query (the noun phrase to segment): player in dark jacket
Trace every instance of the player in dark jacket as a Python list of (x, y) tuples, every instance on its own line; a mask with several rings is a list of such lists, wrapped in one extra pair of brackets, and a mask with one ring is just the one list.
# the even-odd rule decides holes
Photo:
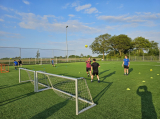
[(92, 76), (91, 79), (91, 83), (93, 80), (93, 76), (96, 74), (98, 80), (98, 84), (100, 82), (98, 72), (98, 67), (100, 67), (99, 63), (95, 62), (96, 60), (97, 59), (93, 59), (93, 62), (91, 66), (91, 72), (93, 70)]

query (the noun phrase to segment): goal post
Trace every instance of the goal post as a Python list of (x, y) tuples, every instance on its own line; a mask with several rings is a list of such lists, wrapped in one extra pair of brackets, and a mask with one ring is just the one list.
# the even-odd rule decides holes
[[(75, 101), (76, 109), (76, 115), (77, 115), (97, 105), (93, 102), (93, 100), (90, 91), (87, 84), (86, 79), (82, 78), (75, 78), (59, 75), (48, 73), (40, 71), (36, 71), (36, 77), (38, 89), (38, 92), (49, 89), (49, 88), (53, 90), (55, 93), (61, 97), (69, 99)], [(44, 84), (46, 86), (42, 89), (39, 88), (40, 85), (38, 83)]]

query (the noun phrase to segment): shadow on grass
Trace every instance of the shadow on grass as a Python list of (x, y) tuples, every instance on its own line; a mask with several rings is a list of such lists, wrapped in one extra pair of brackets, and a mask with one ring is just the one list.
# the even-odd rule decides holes
[(105, 70), (99, 73), (99, 75), (100, 75), (110, 70)]
[(113, 72), (105, 76), (101, 77), (102, 78), (104, 79), (100, 81), (104, 81), (107, 77), (109, 77), (116, 73), (116, 71)]
[(133, 68), (130, 68), (129, 71), (129, 75), (133, 70)]
[(0, 85), (0, 89), (7, 87), (9, 85), (2, 85), (1, 87)]
[(33, 92), (32, 92), (19, 96), (13, 98), (3, 101), (0, 102), (0, 106), (6, 105), (7, 104), (21, 99), (32, 95), (36, 93)]
[(7, 86), (9, 85), (0, 86), (0, 90), (1, 89), (12, 87), (24, 84), (29, 83), (31, 82), (22, 82), (24, 83), (20, 83), (13, 85)]
[(154, 107), (152, 100), (152, 93), (151, 92), (147, 90), (147, 86), (139, 86), (137, 90), (137, 94), (141, 97), (141, 107), (142, 119), (157, 119), (157, 114)]
[(61, 102), (55, 105), (54, 105), (51, 107), (39, 113), (31, 118), (29, 119), (45, 119), (49, 117), (59, 110), (63, 107), (68, 103), (68, 100), (63, 101), (65, 102)]
[(103, 96), (105, 92), (109, 89), (113, 82), (106, 82), (102, 81), (101, 83), (108, 83), (108, 85), (100, 92), (93, 98), (93, 100), (97, 105), (99, 100), (102, 96)]

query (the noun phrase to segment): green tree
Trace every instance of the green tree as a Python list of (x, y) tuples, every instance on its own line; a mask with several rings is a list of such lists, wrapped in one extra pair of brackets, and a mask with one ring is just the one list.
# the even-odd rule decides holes
[(158, 43), (153, 41), (150, 42), (151, 46), (149, 49), (148, 55), (155, 55), (155, 56), (159, 55)]
[(81, 53), (80, 57), (81, 57), (85, 56)]
[(145, 51), (146, 49), (151, 47), (151, 44), (148, 39), (146, 39), (142, 37), (138, 37), (133, 40), (134, 44), (134, 48), (136, 48), (139, 52), (139, 54), (141, 50), (139, 50), (143, 48)]
[(130, 49), (132, 48), (132, 42), (131, 37), (130, 39), (127, 35), (121, 34), (117, 36), (114, 36), (114, 40), (112, 41), (115, 41), (111, 43), (113, 43), (112, 48), (114, 44), (114, 49), (118, 50), (120, 56), (122, 56), (122, 51), (124, 53), (125, 51), (125, 53)]
[(115, 41), (116, 36), (114, 36), (116, 35), (112, 36), (109, 40), (111, 46), (111, 50), (115, 51), (114, 52), (114, 57), (115, 55), (116, 50), (117, 51), (116, 47), (117, 43), (116, 45), (116, 39)]
[(92, 51), (93, 55), (95, 53), (99, 54), (103, 54), (103, 60), (104, 58), (104, 54), (108, 52), (111, 47), (109, 41), (109, 40), (111, 37), (111, 35), (106, 33), (106, 34), (101, 35), (95, 38), (95, 39), (91, 45), (89, 46)]
[(40, 56), (39, 49), (36, 54), (36, 55), (37, 60)]

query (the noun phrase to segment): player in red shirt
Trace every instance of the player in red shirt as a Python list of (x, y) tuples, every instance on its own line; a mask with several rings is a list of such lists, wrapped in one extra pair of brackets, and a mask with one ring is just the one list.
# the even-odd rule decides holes
[(91, 62), (89, 57), (88, 60), (84, 63), (86, 63), (86, 71), (88, 75), (89, 78), (89, 72), (91, 77), (92, 76), (91, 71)]

